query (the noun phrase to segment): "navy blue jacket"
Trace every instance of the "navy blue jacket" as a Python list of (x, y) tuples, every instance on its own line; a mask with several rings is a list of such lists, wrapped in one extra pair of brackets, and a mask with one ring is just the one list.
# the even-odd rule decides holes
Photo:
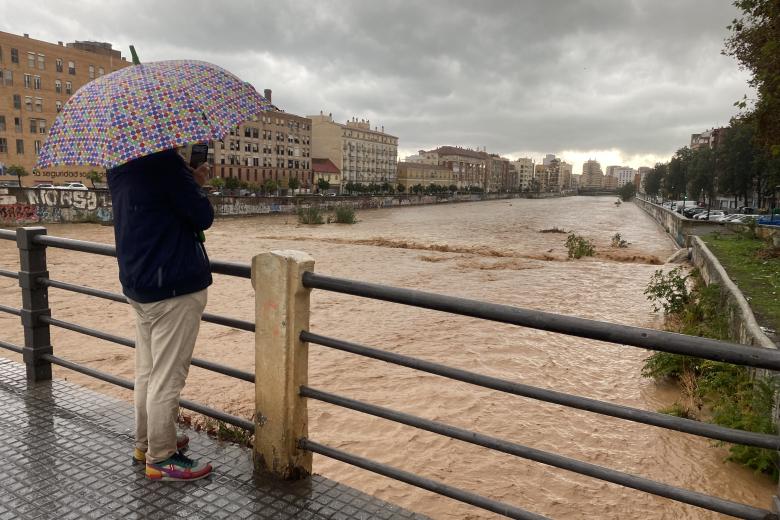
[(138, 302), (145, 303), (157, 301), (202, 290), (212, 283), (209, 261), (203, 243), (198, 240), (196, 232), (210, 228), (213, 221), (213, 209), (207, 197), (203, 194), (183, 160), (175, 150), (167, 150), (134, 160), (109, 170), (107, 178), (112, 200), (115, 235), (120, 281), (125, 295)]

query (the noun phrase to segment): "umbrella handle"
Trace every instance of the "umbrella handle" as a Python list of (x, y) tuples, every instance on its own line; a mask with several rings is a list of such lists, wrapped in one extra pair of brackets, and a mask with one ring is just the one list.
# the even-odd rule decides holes
[(133, 45), (129, 46), (132, 58), (132, 63), (135, 65), (140, 65), (140, 61)]

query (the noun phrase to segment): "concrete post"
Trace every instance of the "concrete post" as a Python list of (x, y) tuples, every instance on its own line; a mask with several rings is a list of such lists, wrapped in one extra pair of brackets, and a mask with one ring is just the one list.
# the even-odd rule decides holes
[(308, 434), (308, 422), (306, 400), (299, 395), (299, 388), (308, 382), (308, 345), (299, 339), (300, 332), (309, 328), (309, 290), (302, 286), (303, 272), (313, 270), (314, 261), (308, 254), (295, 251), (273, 251), (255, 256), (252, 262), (252, 281), (256, 296), (255, 370), (256, 387), (255, 439), (254, 456), (256, 469), (286, 480), (301, 479), (312, 473), (312, 453), (297, 448), (297, 441)]
[(39, 316), (50, 316), (47, 287), (37, 283), (37, 279), (41, 277), (48, 278), (46, 255), (46, 246), (33, 243), (33, 237), (46, 234), (46, 228), (42, 227), (17, 228), (17, 244), (20, 256), (19, 284), (22, 290), (22, 302), (21, 317), (24, 333), (23, 359), (26, 366), (27, 380), (33, 382), (51, 380), (52, 376), (51, 364), (41, 359), (42, 355), (52, 353), (49, 325), (41, 322)]

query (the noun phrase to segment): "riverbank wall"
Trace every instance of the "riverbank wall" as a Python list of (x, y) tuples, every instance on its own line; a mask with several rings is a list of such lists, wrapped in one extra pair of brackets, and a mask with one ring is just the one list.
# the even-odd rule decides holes
[[(413, 195), (379, 196), (344, 196), (332, 197), (310, 196), (275, 197), (225, 196), (209, 196), (217, 217), (248, 216), (276, 213), (294, 214), (301, 208), (317, 206), (329, 212), (337, 206), (347, 205), (357, 210), (449, 203), (519, 198), (548, 198), (566, 196), (558, 193), (534, 193), (530, 194), (459, 194), (443, 196)], [(22, 188), (0, 188), (0, 226), (18, 226), (34, 224), (87, 222), (111, 224), (113, 217), (110, 193), (106, 190), (69, 190)]]
[(691, 260), (694, 266), (698, 268), (707, 286), (713, 283), (720, 285), (720, 294), (721, 308), (727, 313), (729, 324), (729, 335), (732, 340), (739, 343), (767, 348), (780, 348), (780, 339), (774, 334), (772, 339), (761, 329), (746, 299), (739, 289), (729, 277), (727, 273), (716, 257), (707, 247), (703, 240), (697, 236), (692, 236), (690, 242)]
[(701, 221), (686, 218), (679, 214), (660, 205), (643, 200), (639, 198), (634, 198), (634, 203), (647, 213), (662, 226), (665, 230), (680, 247), (684, 247), (688, 246), (690, 236), (698, 236), (705, 235), (714, 231), (724, 232), (724, 227), (720, 223), (711, 221)]

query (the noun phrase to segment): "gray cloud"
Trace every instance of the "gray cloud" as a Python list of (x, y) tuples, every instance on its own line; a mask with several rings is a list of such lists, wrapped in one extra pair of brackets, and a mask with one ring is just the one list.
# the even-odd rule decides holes
[(218, 63), (261, 88), (273, 88), (275, 103), (287, 111), (304, 115), (326, 111), (341, 121), (353, 116), (367, 118), (400, 138), (403, 151), (446, 144), (487, 147), (491, 151), (508, 155), (522, 149), (539, 155), (562, 150), (585, 152), (616, 149), (625, 156), (666, 156), (687, 143), (690, 133), (725, 123), (734, 112), (732, 103), (747, 92), (746, 77), (733, 60), (720, 54), (728, 23), (738, 14), (728, 1), (588, 0), (559, 2), (498, 0), (481, 2), (321, 0), (301, 1), (147, 1), (24, 1), (0, 0), (1, 12), (26, 14), (5, 19), (1, 29), (50, 41), (84, 39), (108, 40), (124, 51), (133, 42), (144, 60), (196, 58)]

